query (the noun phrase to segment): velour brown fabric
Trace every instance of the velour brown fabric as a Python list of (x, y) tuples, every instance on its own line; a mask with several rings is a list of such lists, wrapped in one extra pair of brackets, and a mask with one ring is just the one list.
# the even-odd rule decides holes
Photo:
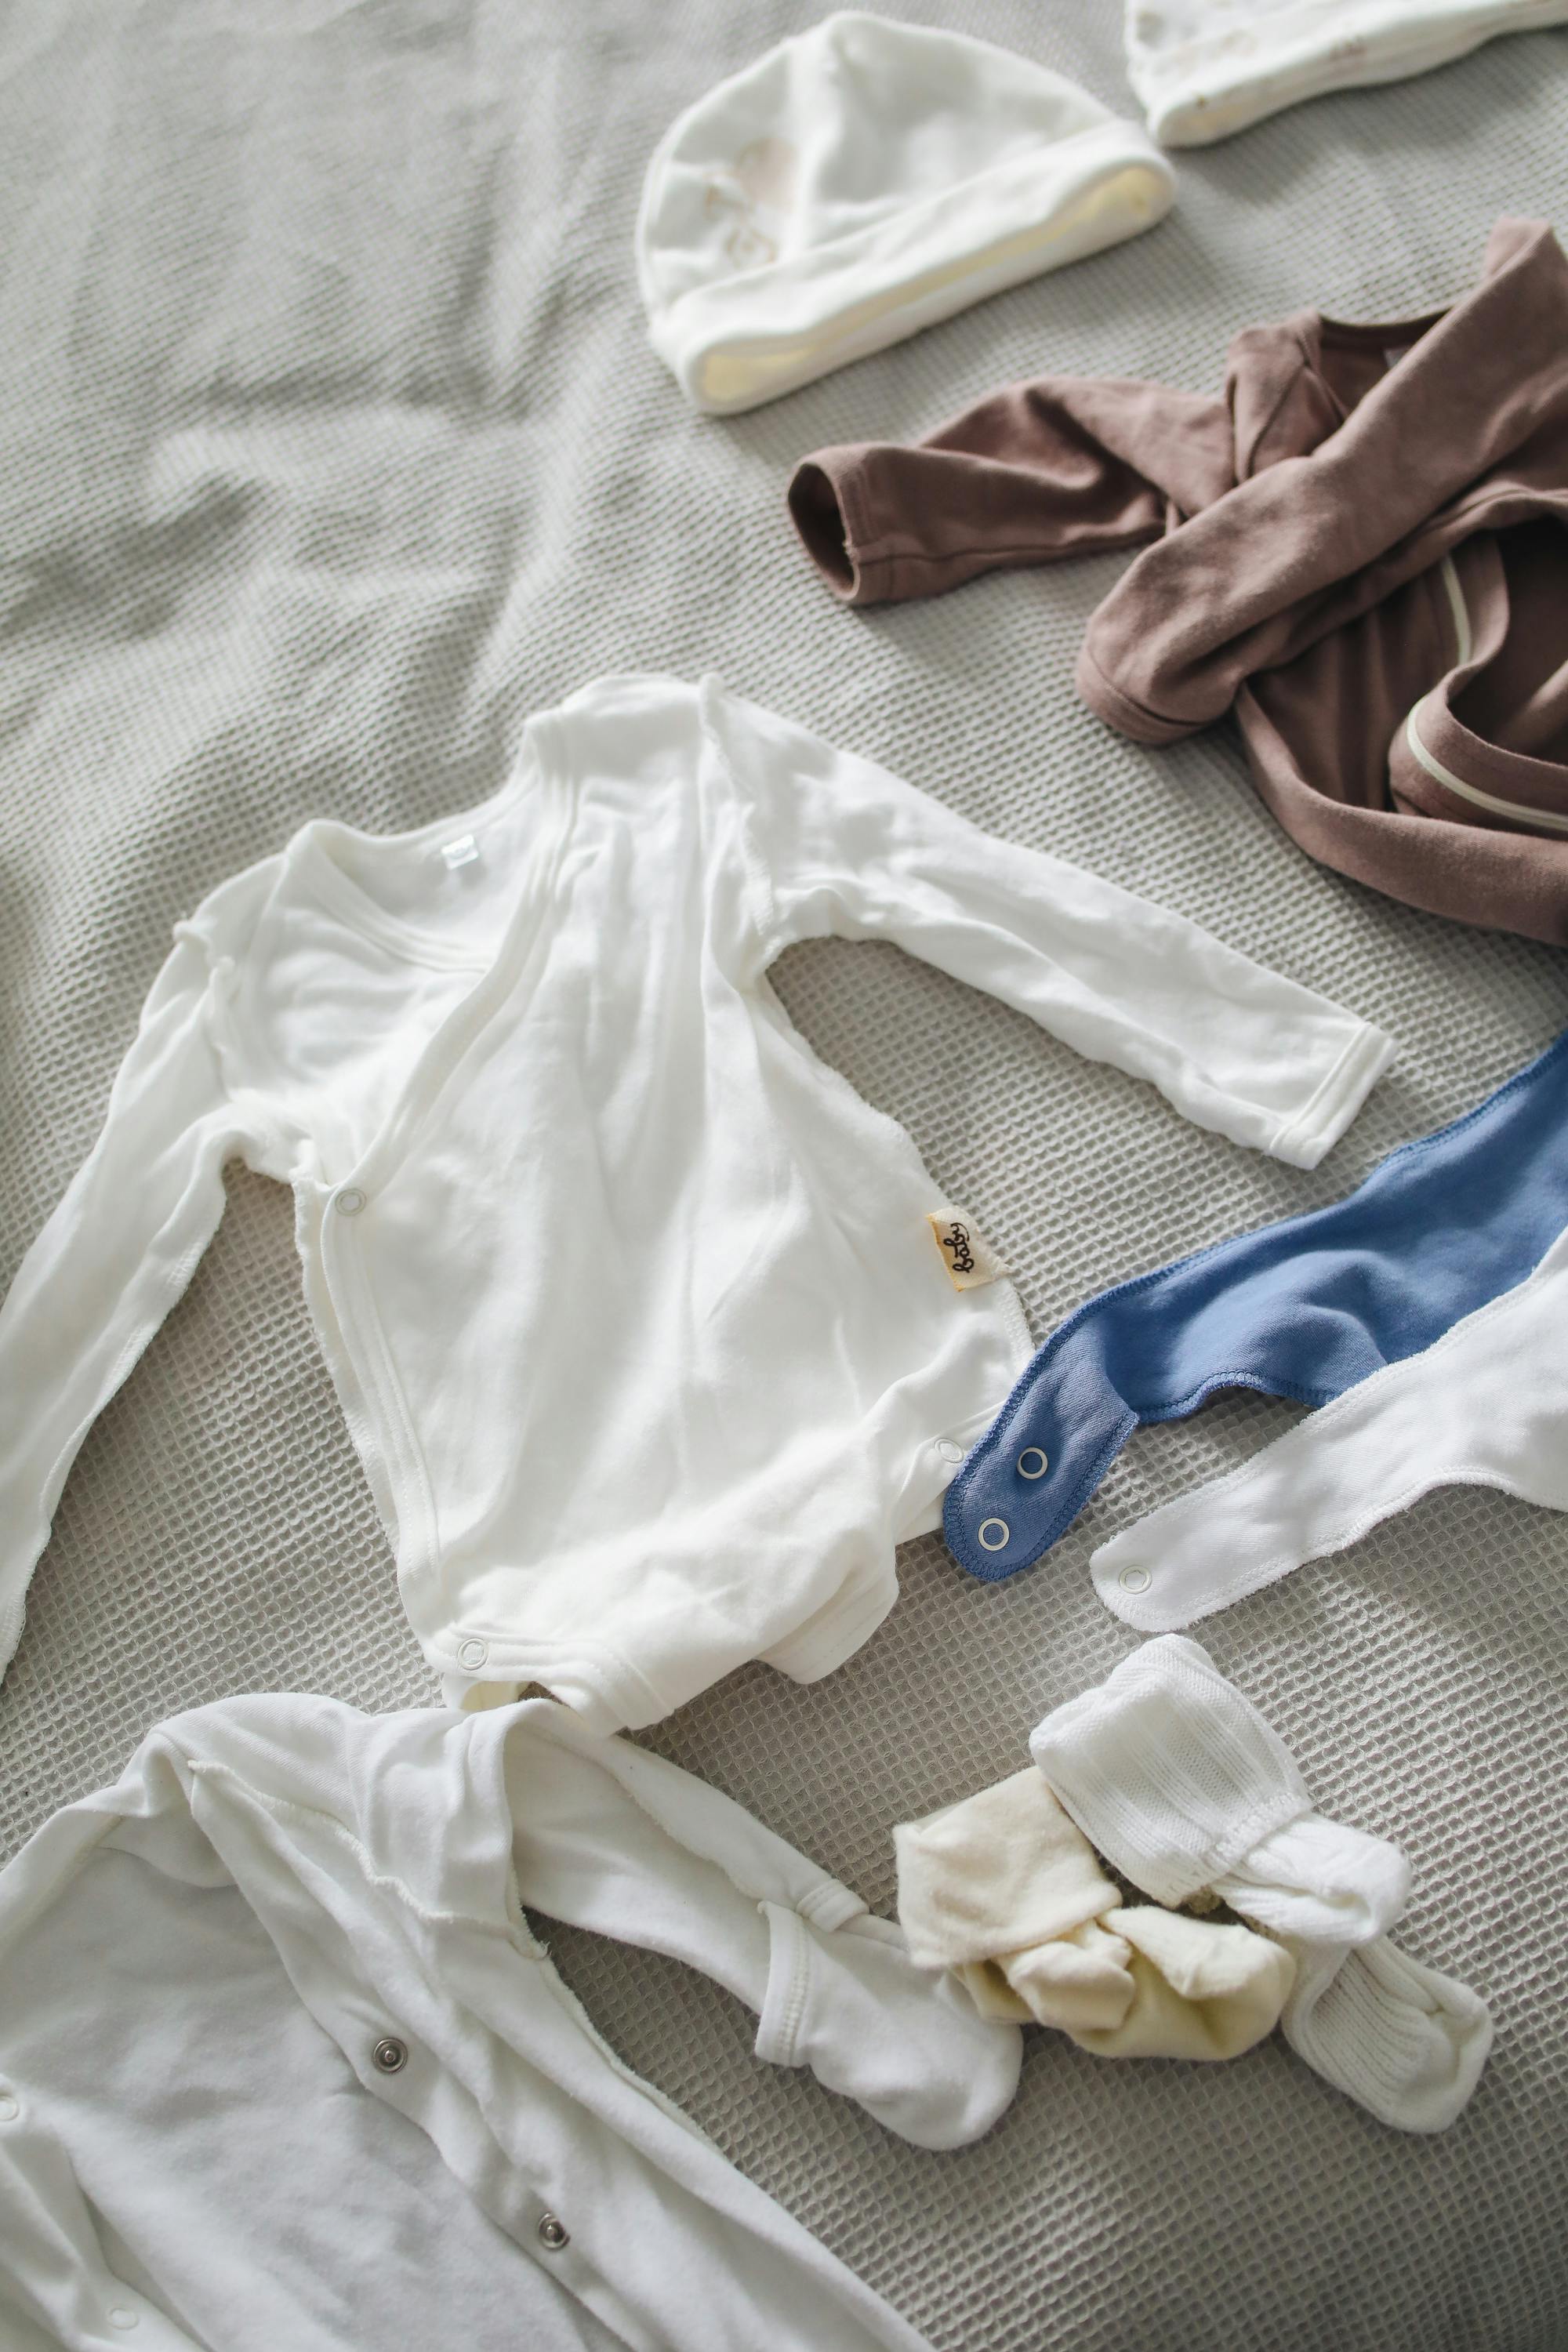
[(1171, 742), (1234, 709), (1260, 794), (1297, 843), (1327, 865), (1429, 911), (1562, 944), (1568, 937), (1568, 263), (1546, 224), (1504, 218), (1492, 232), (1480, 286), (1450, 310), (1410, 321), (1347, 325), (1311, 310), (1234, 339), (1223, 396), (1206, 399), (1134, 381), (1048, 379), (998, 393), (913, 448), (858, 444), (817, 452), (796, 469), (790, 507), (806, 549), (844, 601), (862, 604), (933, 593), (990, 571), (1130, 545), (1143, 549), (1092, 618), (1077, 666), (1079, 693), (1110, 725), (1145, 743)]

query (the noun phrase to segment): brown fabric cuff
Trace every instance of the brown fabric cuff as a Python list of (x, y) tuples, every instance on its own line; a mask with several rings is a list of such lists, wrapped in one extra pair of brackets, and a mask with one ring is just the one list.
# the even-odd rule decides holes
[(878, 560), (876, 536), (868, 520), (864, 465), (870, 445), (844, 445), (821, 449), (799, 462), (787, 489), (789, 511), (804, 547), (827, 585), (844, 603), (859, 605), (886, 600), (893, 592), (886, 578), (888, 563)]
[(1149, 745), (1172, 743), (1194, 732), (1205, 721), (1174, 721), (1151, 710), (1123, 692), (1101, 668), (1086, 636), (1078, 656), (1074, 681), (1080, 699), (1105, 723), (1132, 740)]
[(1012, 545), (1013, 531), (1002, 531), (1000, 551), (987, 543), (984, 509), (974, 511), (974, 481), (986, 468), (968, 456), (883, 443), (835, 446), (816, 451), (798, 463), (787, 492), (790, 514), (805, 551), (835, 596), (853, 606), (910, 600), (945, 592), (1003, 564), (1041, 561), (1053, 551), (1026, 539), (1022, 550)]

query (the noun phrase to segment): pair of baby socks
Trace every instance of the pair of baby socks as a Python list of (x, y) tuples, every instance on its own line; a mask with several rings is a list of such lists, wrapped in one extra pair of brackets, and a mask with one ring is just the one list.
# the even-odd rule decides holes
[[(1490, 2015), (1474, 1991), (1404, 1954), (1388, 1938), (1409, 1897), (1409, 1866), (1394, 1845), (1319, 1813), (1291, 1753), (1255, 1707), (1190, 1639), (1170, 1636), (1145, 1643), (1100, 1685), (1048, 1714), (1030, 1738), (1034, 1767), (895, 1832), (900, 1915), (911, 1960), (958, 1978), (984, 2016), (1049, 2024), (1097, 2055), (1220, 2059), (1241, 2053), (1279, 2025), (1289, 2045), (1320, 2074), (1390, 2126), (1433, 2132), (1453, 2122), (1475, 2087), (1491, 2042)], [(1127, 1904), (1099, 1857), (1152, 1901)], [(1179, 1906), (1221, 1903), (1242, 1923), (1224, 1923)]]
[(1096, 2054), (1215, 2060), (1236, 2055), (1274, 2030), (1295, 1971), (1283, 1948), (1250, 1931), (1149, 1906), (1128, 1906), (1039, 1772), (1032, 1767), (926, 1819), (895, 1828), (900, 1914), (910, 1958), (926, 1969), (952, 1970), (985, 2016), (1051, 2025)]
[(1387, 1938), (1407, 1902), (1410, 1876), (1404, 1856), (1387, 1842), (1330, 1821), (1315, 1810), (1294, 1758), (1262, 1717), (1191, 1639), (1168, 1636), (1143, 1643), (1100, 1685), (1053, 1711), (1037, 1727), (1029, 1742), (1036, 1765), (1077, 1825), (1119, 1872), (1163, 1904), (1181, 1904), (1207, 1893), (1276, 1939), (1296, 1966), (1279, 2021), (1288, 2042), (1318, 2073), (1390, 2126), (1418, 2132), (1441, 2130), (1455, 2119), (1474, 2089), (1491, 2042), (1491, 2018), (1474, 1991), (1402, 1953)]

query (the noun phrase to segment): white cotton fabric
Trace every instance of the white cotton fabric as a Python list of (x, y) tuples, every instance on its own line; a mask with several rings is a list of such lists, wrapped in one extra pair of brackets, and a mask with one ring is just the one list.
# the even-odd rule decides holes
[[(327, 1698), (235, 1698), (174, 1719), (149, 1736), (116, 1786), (58, 1813), (0, 1877), (0, 2339), (89, 2352), (127, 2338), (147, 2352), (359, 2352), (368, 2347), (524, 2344), (532, 2352), (920, 2351), (922, 2339), (605, 2045), (527, 1923), (524, 1903), (694, 1962), (781, 2011), (767, 2055), (810, 2065), (931, 2146), (974, 2137), (1004, 2108), (1018, 2076), (1020, 2037), (916, 1972), (892, 1927), (727, 1800), (663, 1760), (590, 1736), (551, 1701), (468, 1717), (431, 1710), (373, 1718)], [(791, 1926), (787, 2000), (773, 1986), (761, 1906)], [(403, 2054), (389, 2073), (374, 2054), (390, 2039)]]
[(1208, 144), (1300, 100), (1332, 90), (1405, 79), (1457, 59), (1498, 35), (1548, 26), (1568, 20), (1568, 0), (1126, 0), (1127, 72), (1155, 138), (1172, 148)]
[(1389, 1843), (1329, 1820), (1314, 1810), (1295, 1759), (1259, 1713), (1194, 1643), (1171, 1634), (1142, 1645), (1100, 1685), (1058, 1707), (1035, 1728), (1029, 1746), (1038, 1769), (1088, 1839), (1131, 1883), (1169, 1903), (1207, 1893), (1279, 1939), (1296, 1965), (1280, 2021), (1287, 2041), (1313, 2069), (1390, 2126), (1418, 2133), (1444, 2129), (1455, 2120), (1474, 2090), (1491, 2044), (1490, 2013), (1474, 1991), (1399, 1952), (1386, 1938), (1408, 1900), (1406, 1859)]
[(1174, 201), (1173, 172), (1137, 126), (1119, 120), (1079, 86), (1029, 59), (963, 36), (852, 11), (836, 13), (715, 87), (675, 121), (649, 164), (637, 233), (638, 276), (654, 345), (696, 406), (720, 414), (749, 409), (892, 343), (994, 292), (1084, 257), (1153, 225)]
[(308, 1306), (396, 1557), (401, 1594), (426, 1655), (455, 1701), (492, 1702), (538, 1682), (602, 1732), (653, 1722), (753, 1657), (804, 1680), (826, 1673), (864, 1642), (896, 1598), (895, 1544), (935, 1526), (955, 1459), (994, 1416), (1031, 1351), (1024, 1314), (1005, 1278), (955, 1289), (930, 1219), (959, 1216), (903, 1134), (813, 1056), (769, 988), (766, 970), (790, 940), (829, 934), (894, 940), (1026, 1013), (1079, 1050), (1149, 1078), (1198, 1123), (1310, 1167), (1345, 1127), (1392, 1049), (1380, 1031), (1224, 947), (1194, 926), (1058, 860), (985, 836), (905, 783), (707, 683), (605, 679), (529, 724), (513, 776), (483, 807), (389, 840), (322, 821), (209, 898), (180, 931), (115, 1085), (100, 1143), (25, 1260), (0, 1317), (0, 1660), (16, 1648), (26, 1583), (80, 1438), (184, 1288), (223, 1213), (223, 1163), (233, 1157), (292, 1186)]
[(1145, 1516), (1091, 1555), (1093, 1580), (1106, 1607), (1142, 1631), (1174, 1630), (1213, 1613), (1313, 1559), (1342, 1549), (1435, 1488), (1454, 1485), (1489, 1486), (1545, 1507), (1568, 1509), (1568, 1247), (1564, 1233), (1525, 1281), (1460, 1320), (1426, 1350), (1380, 1370), (1342, 1393), (1236, 1470)]

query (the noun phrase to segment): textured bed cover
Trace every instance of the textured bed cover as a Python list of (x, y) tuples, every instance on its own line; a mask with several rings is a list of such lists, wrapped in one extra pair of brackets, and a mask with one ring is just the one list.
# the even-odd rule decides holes
[[(1116, 559), (995, 579), (933, 604), (858, 617), (835, 607), (793, 543), (781, 502), (792, 459), (826, 442), (917, 435), (1005, 379), (1061, 369), (1214, 386), (1233, 330), (1315, 301), (1341, 317), (1423, 309), (1469, 286), (1498, 211), (1562, 215), (1568, 186), (1568, 33), (1510, 37), (1422, 80), (1313, 102), (1181, 163), (1178, 207), (1154, 232), (733, 423), (693, 415), (645, 343), (630, 237), (645, 158), (682, 104), (813, 16), (805, 6), (619, 0), (289, 0), (247, 11), (222, 0), (17, 0), (0, 26), (0, 1282), (83, 1157), (174, 920), (316, 812), (378, 829), (412, 825), (491, 789), (524, 716), (607, 669), (707, 670), (932, 790), (983, 824), (1142, 888), (1393, 1031), (1400, 1057), (1346, 1139), (1311, 1176), (1243, 1153), (893, 949), (826, 943), (790, 951), (779, 992), (815, 1045), (914, 1134), (938, 1179), (1015, 1265), (1037, 1333), (1110, 1281), (1349, 1190), (1389, 1148), (1463, 1111), (1568, 1024), (1568, 965), (1556, 951), (1419, 917), (1311, 866), (1261, 811), (1223, 730), (1152, 757), (1112, 737), (1073, 699), (1072, 656)], [(811, 2083), (756, 2066), (741, 2010), (705, 1979), (562, 1930), (557, 1957), (617, 2046), (948, 2352), (1165, 2352), (1217, 2337), (1279, 2352), (1551, 2352), (1568, 2337), (1568, 1898), (1562, 1874), (1568, 1519), (1465, 1490), (1445, 1494), (1205, 1628), (1216, 1661), (1276, 1722), (1330, 1811), (1404, 1843), (1417, 1883), (1403, 1940), (1489, 1995), (1499, 2042), (1474, 2105), (1439, 2141), (1394, 2137), (1272, 2046), (1222, 2069), (1107, 2063), (1036, 2034), (1016, 2107), (980, 2147), (921, 2155)], [(380, 1709), (433, 1695), (396, 1601), (384, 1540), (306, 1326), (284, 1192), (237, 1174), (224, 1226), (189, 1295), (82, 1450), (0, 1702), (7, 1849), (66, 1799), (106, 1781), (156, 1718), (226, 1690), (323, 1689)], [(1028, 1726), (1130, 1646), (1089, 1585), (1089, 1551), (1133, 1516), (1288, 1426), (1293, 1408), (1244, 1396), (1137, 1437), (1050, 1559), (999, 1589), (963, 1576), (933, 1538), (906, 1549), (900, 1606), (857, 1659), (813, 1688), (751, 1668), (649, 1735), (885, 1908), (893, 1883), (889, 1828), (1019, 1767)], [(905, 12), (1030, 51), (1129, 110), (1114, 6), (960, 0)]]

